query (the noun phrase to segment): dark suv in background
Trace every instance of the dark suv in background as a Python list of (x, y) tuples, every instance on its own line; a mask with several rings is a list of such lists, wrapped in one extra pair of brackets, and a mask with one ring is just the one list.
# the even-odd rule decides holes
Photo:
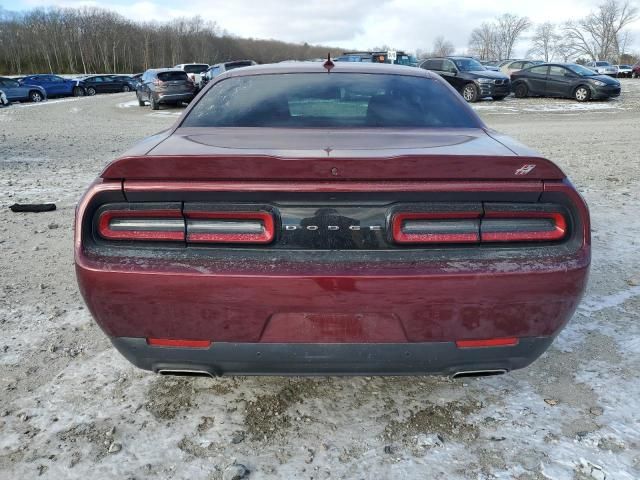
[(186, 71), (173, 68), (166, 68), (164, 69), (152, 69), (148, 70), (142, 75), (140, 83), (136, 90), (136, 95), (140, 106), (144, 106), (146, 102), (149, 102), (153, 110), (158, 110), (161, 104), (171, 104), (176, 105), (183, 102), (188, 103), (193, 99), (196, 93), (196, 88), (194, 84), (188, 77)]
[(455, 57), (440, 57), (427, 59), (420, 64), (420, 68), (433, 71), (441, 76), (450, 84), (469, 102), (475, 102), (483, 98), (491, 97), (495, 100), (502, 100), (511, 93), (510, 78), (502, 73), (486, 69), (481, 63), (470, 57)]

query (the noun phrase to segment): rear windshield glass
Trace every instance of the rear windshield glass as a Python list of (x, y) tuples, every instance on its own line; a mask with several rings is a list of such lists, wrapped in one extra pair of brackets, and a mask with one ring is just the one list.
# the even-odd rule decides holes
[(184, 81), (188, 80), (186, 73), (182, 71), (172, 71), (170, 72), (163, 72), (158, 74), (158, 79), (162, 81)]
[(228, 78), (213, 86), (188, 114), (182, 125), (186, 127), (329, 127), (417, 127), (479, 127), (478, 120), (461, 103), (456, 94), (437, 81), (428, 78), (386, 74), (308, 73), (300, 74), (261, 75)]
[(187, 73), (199, 74), (205, 71), (209, 68), (209, 66), (205, 64), (197, 64), (193, 65), (185, 65), (183, 70)]

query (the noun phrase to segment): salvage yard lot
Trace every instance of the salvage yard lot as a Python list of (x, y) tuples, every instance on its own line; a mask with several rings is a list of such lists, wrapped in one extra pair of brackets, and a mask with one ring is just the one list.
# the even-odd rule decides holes
[[(48, 101), (37, 105), (16, 105), (0, 111), (0, 234), (2, 285), (0, 316), (0, 478), (165, 478), (218, 479), (234, 461), (250, 469), (249, 478), (323, 478), (602, 479), (640, 479), (640, 210), (640, 80), (621, 80), (623, 93), (618, 100), (581, 104), (568, 100), (509, 98), (502, 102), (481, 102), (474, 107), (490, 127), (507, 133), (557, 162), (571, 177), (590, 205), (593, 225), (593, 263), (588, 291), (573, 320), (543, 357), (527, 369), (492, 378), (455, 380), (439, 377), (372, 378), (364, 377), (183, 379), (157, 376), (135, 369), (115, 351), (90, 318), (75, 284), (72, 253), (72, 223), (76, 200), (106, 163), (139, 139), (169, 126), (183, 110), (165, 107), (158, 112), (136, 106), (132, 93)], [(59, 209), (51, 213), (15, 214), (6, 207), (15, 202), (55, 202)]]

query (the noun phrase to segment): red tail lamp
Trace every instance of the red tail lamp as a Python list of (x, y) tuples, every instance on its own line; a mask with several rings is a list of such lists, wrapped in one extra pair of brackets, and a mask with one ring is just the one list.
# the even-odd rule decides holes
[(513, 242), (536, 241), (556, 241), (564, 238), (567, 231), (567, 222), (563, 214), (558, 212), (530, 211), (487, 211), (484, 216), (481, 227), (481, 242)]

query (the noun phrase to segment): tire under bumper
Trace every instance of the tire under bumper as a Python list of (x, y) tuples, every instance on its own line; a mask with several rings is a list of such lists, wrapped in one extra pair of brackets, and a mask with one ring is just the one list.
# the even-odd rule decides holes
[(454, 342), (404, 343), (322, 343), (214, 343), (208, 348), (182, 348), (149, 346), (144, 338), (112, 337), (111, 341), (118, 351), (137, 367), (156, 372), (164, 370), (206, 372), (213, 376), (230, 375), (410, 375), (437, 374), (452, 375), (458, 372), (512, 370), (526, 367), (539, 357), (553, 341), (553, 337), (537, 337), (521, 338), (516, 346), (472, 348), (458, 348)]

